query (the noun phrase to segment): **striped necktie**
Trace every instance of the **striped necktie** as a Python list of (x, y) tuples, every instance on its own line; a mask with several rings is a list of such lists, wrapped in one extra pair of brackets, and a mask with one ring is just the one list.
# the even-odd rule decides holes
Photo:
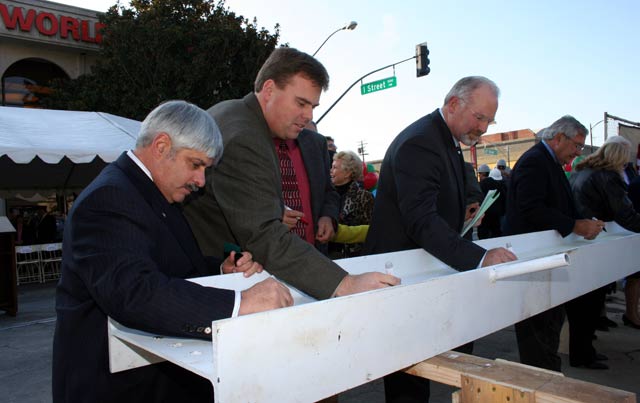
[[(282, 196), (284, 204), (293, 210), (301, 211), (303, 210), (301, 197), (300, 195), (296, 173), (291, 159), (289, 155), (289, 149), (285, 140), (281, 140), (277, 151), (280, 164), (281, 179), (282, 185)], [(296, 226), (291, 230), (305, 240), (305, 228), (303, 223), (298, 219)]]

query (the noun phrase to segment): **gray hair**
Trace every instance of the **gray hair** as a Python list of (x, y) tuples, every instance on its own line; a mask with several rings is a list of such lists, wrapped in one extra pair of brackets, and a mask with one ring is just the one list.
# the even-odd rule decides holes
[(333, 159), (334, 161), (341, 160), (342, 162), (342, 169), (351, 174), (351, 179), (357, 181), (363, 180), (363, 162), (355, 152), (351, 151), (340, 151), (334, 155)]
[(573, 117), (569, 115), (565, 115), (556, 121), (551, 125), (538, 133), (539, 137), (546, 140), (550, 140), (560, 133), (564, 134), (567, 137), (572, 139), (578, 135), (582, 135), (586, 136), (588, 132), (585, 126)]
[(469, 76), (461, 79), (457, 82), (454, 85), (446, 96), (444, 102), (445, 106), (454, 97), (455, 97), (463, 101), (469, 101), (470, 95), (477, 89), (483, 86), (487, 86), (494, 94), (498, 98), (500, 94), (500, 91), (496, 84), (491, 80), (482, 76)]
[(202, 152), (215, 161), (219, 159), (222, 154), (223, 148), (221, 133), (214, 119), (205, 111), (193, 104), (180, 100), (174, 100), (163, 103), (150, 112), (141, 124), (139, 135), (135, 146), (140, 148), (149, 146), (158, 134), (165, 133), (169, 136), (172, 142), (172, 151), (175, 152), (180, 149), (189, 149)]

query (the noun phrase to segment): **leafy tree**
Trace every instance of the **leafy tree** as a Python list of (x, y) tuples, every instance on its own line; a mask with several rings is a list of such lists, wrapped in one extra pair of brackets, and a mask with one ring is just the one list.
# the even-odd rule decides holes
[(141, 120), (158, 104), (168, 99), (183, 99), (206, 108), (222, 100), (240, 98), (252, 90), (255, 77), (259, 68), (276, 46), (279, 36), (279, 26), (275, 25), (275, 33), (271, 34), (264, 28), (258, 29), (255, 17), (252, 23), (226, 8), (223, 1), (203, 0), (132, 0), (130, 8), (114, 6), (100, 18), (105, 25), (99, 60), (89, 74), (55, 84), (54, 94), (44, 102), (48, 108), (102, 111)]

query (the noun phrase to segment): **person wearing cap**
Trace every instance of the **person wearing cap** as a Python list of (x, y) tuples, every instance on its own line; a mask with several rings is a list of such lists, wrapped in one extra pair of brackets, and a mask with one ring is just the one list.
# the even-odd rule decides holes
[(478, 175), (480, 183), (483, 179), (484, 179), (488, 177), (491, 170), (491, 169), (487, 164), (483, 164), (478, 167)]
[(485, 196), (491, 190), (496, 190), (499, 194), (498, 198), (485, 213), (482, 222), (478, 228), (478, 235), (479, 239), (484, 239), (498, 237), (502, 236), (501, 226), (501, 222), (506, 210), (507, 189), (500, 170), (496, 168), (490, 170), (488, 176), (480, 182), (480, 186)]
[(496, 165), (495, 169), (499, 170), (506, 187), (510, 174), (511, 171), (507, 165), (505, 160), (503, 159), (499, 159), (496, 164)]

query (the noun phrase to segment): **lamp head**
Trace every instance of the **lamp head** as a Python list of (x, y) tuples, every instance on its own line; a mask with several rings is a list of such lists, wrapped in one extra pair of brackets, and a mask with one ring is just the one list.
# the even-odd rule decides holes
[(351, 21), (343, 27), (343, 29), (352, 30), (354, 30), (357, 26), (357, 22), (355, 21)]

